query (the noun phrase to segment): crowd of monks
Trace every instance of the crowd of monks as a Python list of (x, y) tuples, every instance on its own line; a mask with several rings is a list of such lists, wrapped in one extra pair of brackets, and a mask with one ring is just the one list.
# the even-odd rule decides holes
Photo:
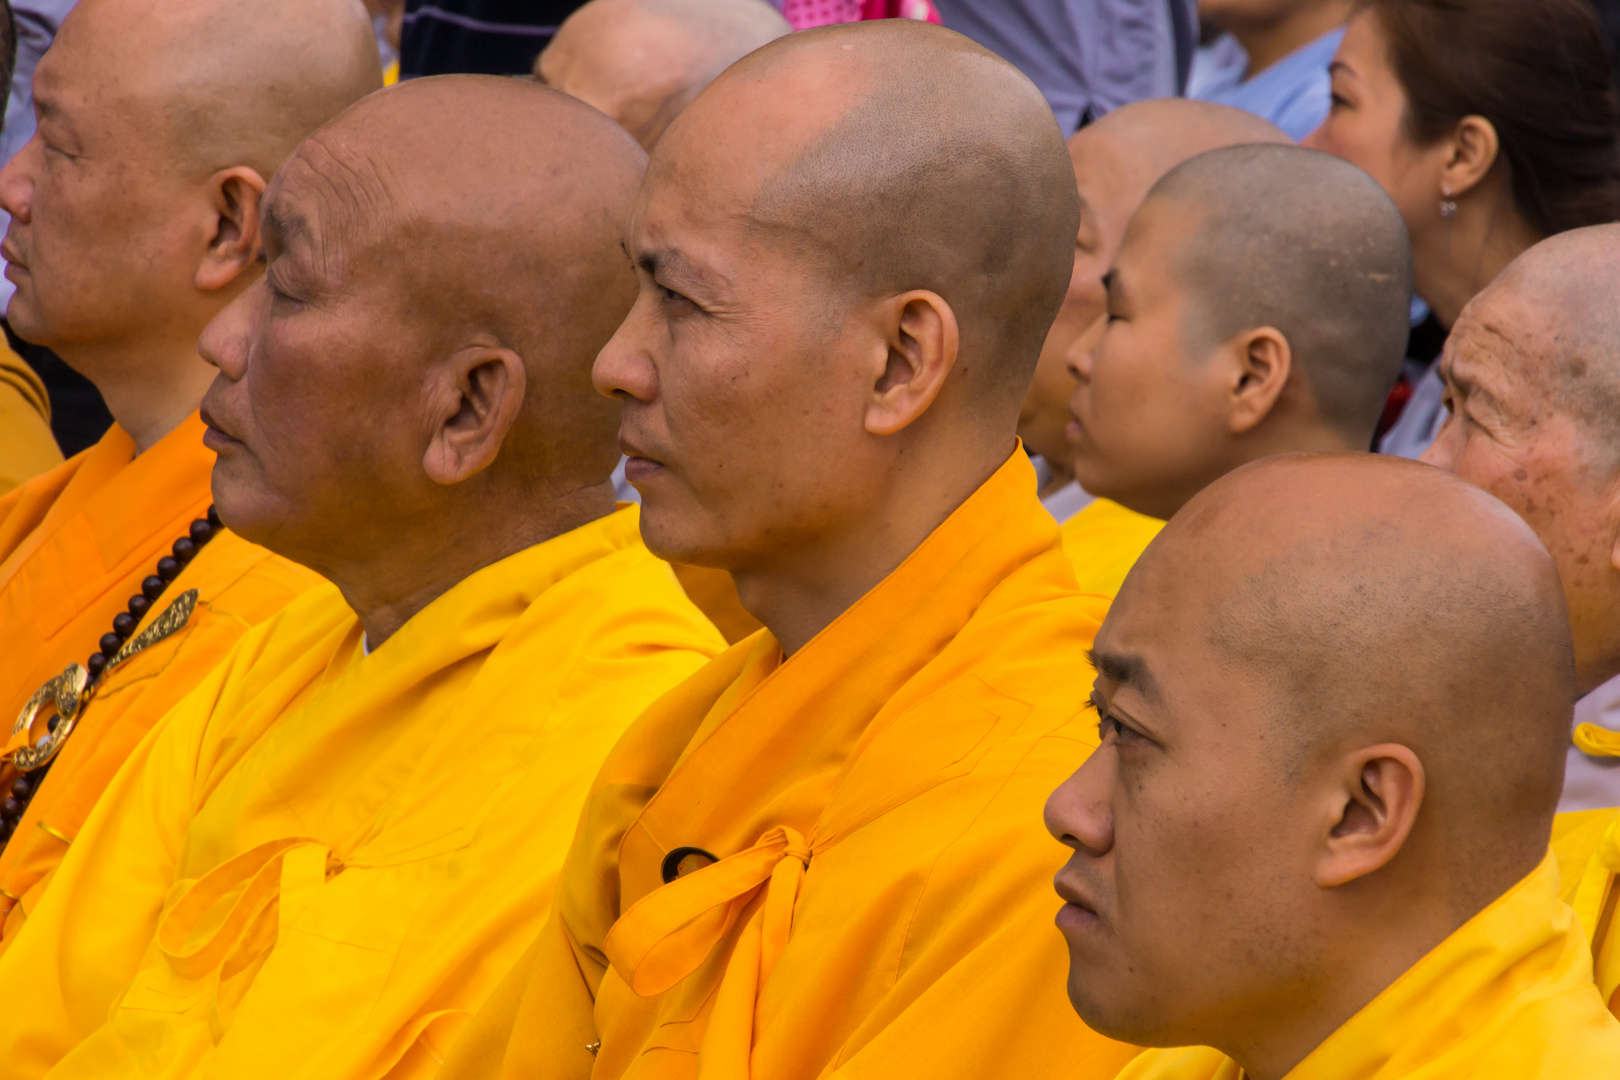
[[(117, 422), (102, 441), (0, 499), (0, 781), (0, 1077), (786, 1080), (1283, 1080), (1620, 1077), (1620, 810), (1556, 814), (1569, 746), (1620, 756), (1620, 737), (1571, 722), (1574, 699), (1620, 672), (1620, 225), (1579, 229), (1535, 244), (1462, 311), (1442, 362), (1452, 415), (1423, 463), (1365, 453), (1404, 355), (1414, 272), (1397, 206), (1367, 174), (1233, 108), (1172, 99), (1124, 106), (1066, 140), (1035, 86), (1004, 61), (945, 28), (896, 19), (793, 33), (757, 4), (598, 0), (568, 22), (531, 80), (441, 75), (385, 89), (364, 9), (328, 0), (80, 0), (35, 74), (38, 133), (0, 175), (14, 329), (95, 381)], [(1059, 527), (1039, 493), (1074, 480), (1096, 499)], [(623, 62), (654, 39), (667, 44), (661, 64)]]

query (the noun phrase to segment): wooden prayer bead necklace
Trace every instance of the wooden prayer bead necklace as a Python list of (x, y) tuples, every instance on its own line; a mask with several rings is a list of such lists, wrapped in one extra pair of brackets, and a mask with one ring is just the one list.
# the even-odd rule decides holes
[(158, 560), (153, 574), (142, 579), (139, 593), (131, 597), (125, 610), (114, 617), (111, 631), (100, 638), (98, 651), (91, 654), (84, 665), (73, 664), (38, 690), (25, 706), (13, 730), (14, 735), (31, 727), (40, 710), (53, 703), (57, 712), (46, 721), (46, 734), (12, 754), (12, 764), (21, 774), (12, 782), (9, 793), (0, 803), (0, 850), (8, 842), (55, 758), (106, 671), (184, 626), (195, 604), (196, 590), (189, 590), (132, 641), (131, 634), (180, 572), (222, 528), (212, 504), (204, 518), (193, 520), (187, 533), (172, 544), (171, 553)]

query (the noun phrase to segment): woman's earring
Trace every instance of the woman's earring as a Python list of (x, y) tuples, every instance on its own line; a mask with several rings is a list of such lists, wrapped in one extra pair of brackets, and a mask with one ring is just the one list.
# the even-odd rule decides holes
[(1440, 213), (1443, 218), (1454, 218), (1457, 210), (1457, 203), (1451, 199), (1451, 190), (1449, 185), (1442, 185), (1442, 198), (1440, 202)]

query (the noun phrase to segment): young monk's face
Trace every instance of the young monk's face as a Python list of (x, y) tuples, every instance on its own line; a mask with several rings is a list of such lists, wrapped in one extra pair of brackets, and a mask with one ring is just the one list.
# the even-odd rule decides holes
[(1146, 1046), (1210, 1044), (1229, 1050), (1229, 1036), (1278, 1010), (1310, 964), (1307, 892), (1314, 892), (1311, 838), (1289, 824), (1306, 819), (1302, 778), (1278, 766), (1276, 704), (1261, 681), (1211, 644), (1219, 632), (1198, 592), (1202, 570), (1184, 544), (1169, 569), (1149, 552), (1131, 573), (1094, 642), (1098, 674), (1091, 701), (1098, 714), (1103, 744), (1046, 804), (1046, 827), (1075, 853), (1054, 881), (1065, 903), (1056, 920), (1070, 951), (1069, 996), (1083, 1020), (1104, 1035)]
[(1118, 500), (1141, 512), (1165, 518), (1226, 468), (1229, 440), (1222, 369), (1205, 362), (1213, 347), (1204, 331), (1201, 311), (1180, 279), (1177, 262), (1179, 241), (1199, 227), (1199, 212), (1174, 201), (1154, 199), (1144, 204), (1132, 219), (1119, 253), (1106, 277), (1106, 326), (1089, 355), (1082, 356), (1076, 368), (1080, 376), (1071, 404), (1070, 438), (1074, 447), (1075, 477), (1089, 493)]

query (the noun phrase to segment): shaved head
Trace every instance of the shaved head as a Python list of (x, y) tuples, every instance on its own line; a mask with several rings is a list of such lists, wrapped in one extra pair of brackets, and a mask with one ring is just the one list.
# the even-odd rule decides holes
[(1085, 355), (1095, 345), (1107, 307), (1103, 279), (1118, 252), (1132, 214), (1155, 183), (1180, 163), (1212, 149), (1249, 144), (1288, 144), (1292, 142), (1280, 129), (1251, 113), (1228, 106), (1180, 98), (1164, 98), (1128, 104), (1083, 127), (1067, 140), (1080, 200), (1080, 222), (1075, 243), (1074, 264), (1068, 292), (1048, 334), (1020, 417), (1019, 432), (1027, 447), (1043, 456), (1066, 481), (1070, 476), (1073, 448), (1066, 430), (1077, 379), (1073, 369), (1086, 362)]
[(377, 48), (364, 7), (354, 0), (81, 0), (67, 16), (33, 78), (37, 133), (0, 173), (0, 203), (12, 216), (5, 244), (8, 277), (18, 286), (6, 314), (12, 328), (28, 341), (49, 346), (97, 385), (117, 421), (144, 450), (194, 412), (212, 374), (196, 353), (197, 336), (212, 318), (257, 276), (259, 203), (267, 182), (295, 146), (318, 126), (382, 84)]
[(1236, 1058), (1253, 1075), (1284, 1075), (1319, 1040), (1353, 1015), (1395, 978), (1543, 861), (1561, 785), (1575, 692), (1571, 642), (1556, 568), (1535, 536), (1511, 510), (1477, 489), (1428, 466), (1374, 455), (1279, 456), (1240, 468), (1206, 487), (1175, 516), (1134, 566), (1096, 638), (1096, 705), (1104, 745), (1048, 802), (1048, 827), (1076, 852), (1056, 881), (1072, 908), (1058, 918), (1071, 950), (1070, 996), (1084, 1020), (1106, 1035), (1149, 1046), (1209, 1044)]
[[(834, 102), (802, 140), (808, 144), (782, 155), (765, 169), (751, 213), (755, 227), (780, 242), (801, 245), (852, 300), (925, 288), (944, 297), (960, 320), (963, 342), (959, 376), (998, 405), (1020, 400), (1061, 299), (1072, 261), (1069, 243), (1078, 219), (1071, 169), (1051, 109), (1029, 79), (991, 52), (955, 33), (904, 19), (871, 30), (834, 26), (795, 34), (753, 54), (718, 81), (712, 109), (757, 93), (821, 83)], [(848, 83), (840, 90), (826, 84), (829, 76)]]
[(617, 245), (646, 157), (626, 133), (593, 108), (531, 82), (484, 76), (444, 76), (411, 81), (366, 99), (309, 137), (278, 174), (265, 199), (266, 279), (208, 327), (203, 354), (221, 370), (202, 409), (220, 458), (213, 484), (221, 518), (243, 535), (316, 569), (359, 597), (378, 575), (434, 581), (459, 565), (464, 572), (610, 510), (616, 410), (590, 387), (590, 364), (630, 305), (635, 280)]
[(597, 388), (624, 400), (620, 444), (629, 458), (626, 475), (642, 494), (642, 538), (663, 558), (730, 571), (746, 607), (791, 651), (893, 569), (1014, 453), (1017, 412), (1037, 354), (1070, 274), (1077, 213), (1074, 181), (1056, 121), (1034, 84), (1005, 62), (952, 30), (896, 18), (821, 28), (775, 40), (726, 70), (676, 119), (655, 149), (623, 242), (642, 283), (638, 302), (594, 367)]
[(352, 102), (381, 87), (381, 70), (375, 38), (363, 4), (356, 0), (202, 0), (178, 4), (155, 0), (81, 0), (64, 21), (38, 77), (49, 81), (60, 63), (88, 63), (103, 72), (116, 71), (118, 109), (124, 121), (154, 125), (165, 141), (151, 148), (182, 169), (212, 171), (235, 165), (248, 165), (268, 178), (305, 136)]
[(789, 23), (763, 0), (592, 0), (571, 13), (534, 64), (535, 75), (543, 82), (593, 105), (620, 123), (649, 151), (677, 115), (722, 71), (750, 52), (791, 31)]
[(1620, 277), (1620, 225), (1602, 225), (1558, 234), (1529, 248), (1464, 308), (1447, 341), (1439, 369), (1446, 383), (1450, 414), (1424, 459), (1481, 486), (1515, 509), (1537, 533), (1558, 564), (1573, 625), (1580, 690), (1583, 694), (1620, 673), (1620, 457), (1620, 317), (1616, 310)]
[(1320, 152), (1280, 146), (1243, 146), (1207, 152), (1174, 169), (1154, 186), (1146, 201), (1175, 203), (1196, 209), (1200, 225), (1176, 257), (1178, 278), (1194, 297), (1202, 340), (1218, 342), (1245, 328), (1271, 324), (1288, 338), (1305, 382), (1324, 420), (1344, 433), (1352, 445), (1367, 445), (1404, 355), (1412, 281), (1411, 256), (1404, 223), (1392, 201), (1372, 179), (1352, 165)]

